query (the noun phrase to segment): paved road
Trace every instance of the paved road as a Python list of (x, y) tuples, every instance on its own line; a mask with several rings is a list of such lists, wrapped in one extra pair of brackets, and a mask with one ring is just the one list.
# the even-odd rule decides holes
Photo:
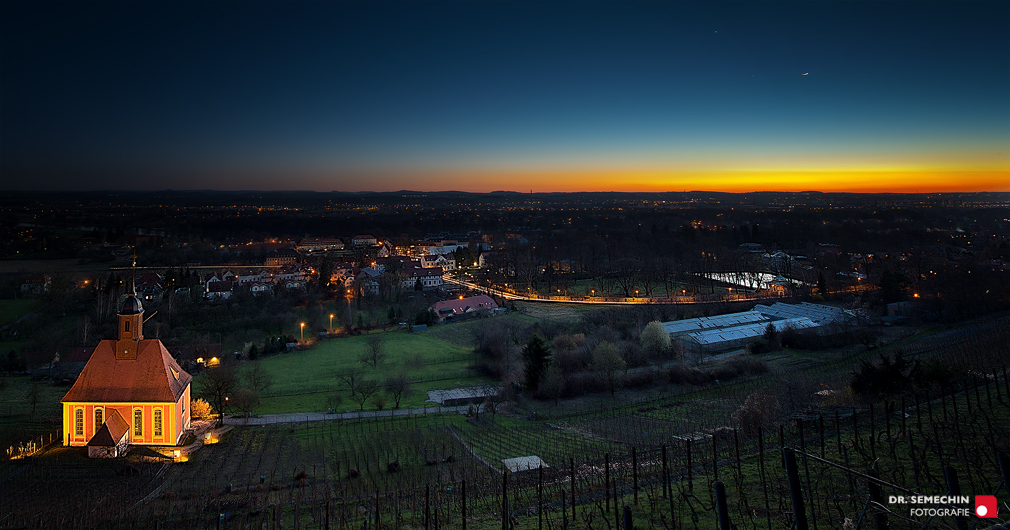
[(447, 407), (435, 405), (426, 408), (379, 411), (347, 412), (341, 413), (297, 413), (260, 415), (247, 418), (234, 416), (224, 418), (224, 425), (263, 425), (306, 422), (315, 421), (348, 420), (352, 419), (399, 416), (418, 415), (450, 412), (465, 413), (468, 409), (468, 405)]
[(472, 290), (507, 299), (514, 300), (537, 302), (551, 302), (573, 304), (628, 305), (669, 304), (693, 304), (705, 302), (730, 301), (751, 301), (772, 300), (781, 297), (773, 295), (765, 295), (756, 293), (744, 294), (727, 294), (694, 296), (695, 295), (670, 298), (637, 297), (631, 298), (556, 296), (529, 296), (500, 290), (444, 276), (443, 282), (466, 287)]

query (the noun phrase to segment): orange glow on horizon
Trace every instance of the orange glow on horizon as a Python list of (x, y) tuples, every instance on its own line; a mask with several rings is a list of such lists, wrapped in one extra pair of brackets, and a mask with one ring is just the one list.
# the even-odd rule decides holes
[(417, 189), (418, 181), (425, 181), (427, 190), (458, 190), (476, 192), (488, 192), (498, 190), (548, 192), (613, 191), (622, 192), (701, 191), (741, 193), (759, 191), (774, 191), (795, 192), (802, 191), (878, 193), (882, 192), (905, 193), (970, 192), (1010, 192), (1010, 170), (918, 170), (910, 169), (800, 170), (779, 170), (675, 171), (630, 170), (512, 171), (502, 170), (428, 174), (424, 179), (403, 179), (400, 189)]

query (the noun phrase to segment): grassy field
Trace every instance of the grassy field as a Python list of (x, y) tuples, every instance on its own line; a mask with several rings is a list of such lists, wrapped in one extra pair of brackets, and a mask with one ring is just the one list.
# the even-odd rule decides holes
[(0, 301), (0, 325), (5, 325), (15, 321), (23, 317), (29, 313), (35, 304), (35, 301), (30, 299), (6, 299)]
[[(357, 409), (357, 404), (349, 399), (349, 386), (340, 378), (350, 370), (358, 371), (360, 377), (382, 383), (388, 378), (404, 372), (412, 382), (411, 393), (402, 399), (400, 408), (417, 408), (425, 406), (426, 391), (484, 384), (489, 381), (473, 375), (467, 368), (473, 361), (471, 350), (427, 333), (412, 334), (399, 330), (386, 333), (381, 331), (350, 337), (319, 341), (309, 350), (280, 354), (257, 361), (273, 376), (273, 384), (264, 394), (255, 414), (321, 412), (329, 409), (328, 398), (337, 392), (343, 399), (338, 409)], [(365, 352), (369, 338), (380, 337), (383, 341), (382, 351), (386, 358), (375, 368), (365, 365), (358, 360)], [(365, 410), (376, 410), (374, 403), (366, 403)], [(247, 363), (239, 370), (240, 376), (251, 366)], [(391, 399), (386, 408), (393, 408)]]
[[(60, 400), (70, 388), (65, 386), (55, 386), (47, 381), (33, 382), (26, 376), (0, 378), (0, 454), (5, 454), (6, 449), (13, 443), (21, 442), (37, 435), (50, 432), (60, 426), (62, 411)], [(34, 415), (31, 394), (37, 391), (37, 402), (34, 407)]]
[(504, 325), (516, 322), (523, 326), (529, 326), (536, 323), (539, 319), (520, 313), (512, 312), (507, 314), (489, 319), (477, 319), (455, 323), (434, 326), (429, 328), (425, 333), (444, 341), (469, 349), (473, 347), (473, 331), (480, 326), (495, 325)]

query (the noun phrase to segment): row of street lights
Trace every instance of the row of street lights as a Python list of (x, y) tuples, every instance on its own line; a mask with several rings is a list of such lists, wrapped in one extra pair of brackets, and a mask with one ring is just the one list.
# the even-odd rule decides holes
[[(300, 342), (304, 342), (304, 330), (306, 323), (301, 321), (300, 326)], [(333, 326), (332, 324), (334, 316), (336, 315), (331, 313), (329, 316), (329, 330), (332, 334), (333, 330)]]

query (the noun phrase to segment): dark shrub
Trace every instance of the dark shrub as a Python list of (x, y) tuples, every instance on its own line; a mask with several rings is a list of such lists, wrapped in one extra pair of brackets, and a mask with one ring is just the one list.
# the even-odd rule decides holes
[(628, 373), (624, 381), (624, 387), (629, 388), (647, 388), (653, 386), (659, 382), (660, 374), (657, 370), (642, 370), (644, 371)]
[(671, 366), (666, 369), (667, 377), (670, 383), (677, 384), (703, 385), (710, 382), (710, 377), (705, 373), (695, 368), (680, 366)]

